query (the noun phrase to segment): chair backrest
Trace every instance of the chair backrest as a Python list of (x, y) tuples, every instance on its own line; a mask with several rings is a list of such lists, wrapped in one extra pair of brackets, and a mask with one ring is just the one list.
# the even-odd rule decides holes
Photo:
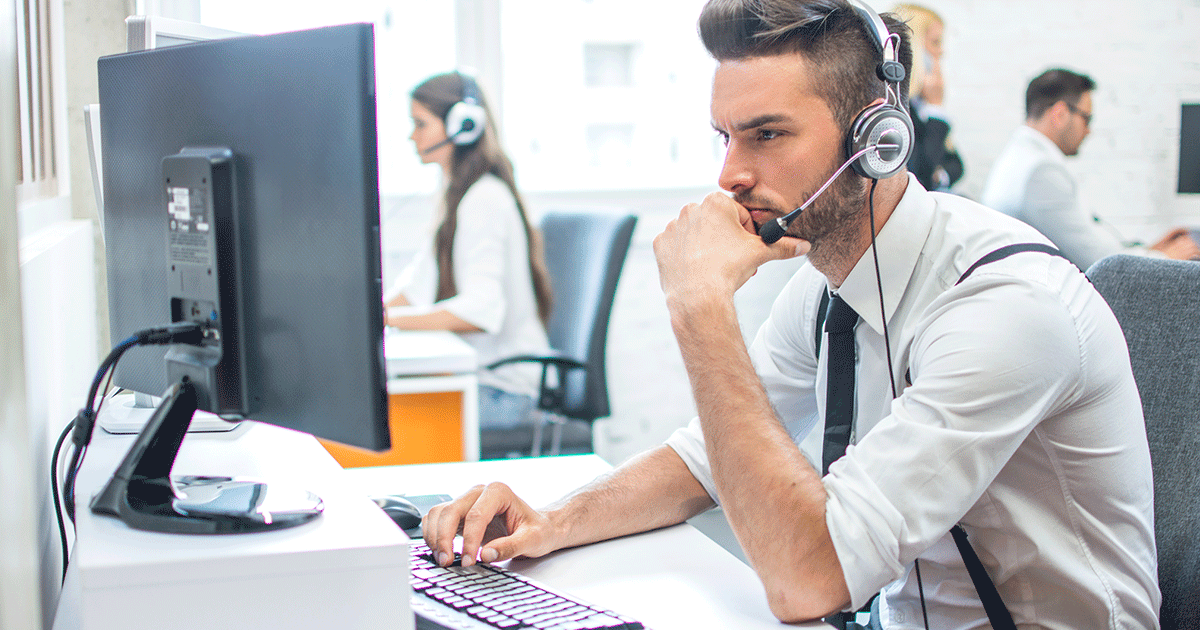
[(631, 240), (637, 216), (606, 213), (555, 212), (546, 214), (540, 223), (545, 245), (545, 256), (552, 282), (554, 303), (547, 331), (552, 348), (587, 365), (586, 370), (572, 370), (566, 378), (563, 409), (552, 410), (564, 416), (591, 421), (610, 414), (605, 369), (605, 350), (609, 319), (619, 277)]
[(1200, 263), (1158, 259), (1120, 254), (1097, 261), (1086, 273), (1111, 307), (1124, 332), (1143, 407), (1152, 460), (1155, 494), (1155, 511), (1160, 585), (1163, 596), (1161, 620), (1163, 630), (1200, 629), (1200, 464), (1196, 458), (1200, 448)]

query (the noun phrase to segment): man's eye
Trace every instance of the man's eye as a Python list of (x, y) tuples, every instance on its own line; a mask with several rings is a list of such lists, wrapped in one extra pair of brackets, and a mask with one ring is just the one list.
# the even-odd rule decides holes
[(724, 146), (728, 146), (730, 141), (730, 135), (727, 133), (718, 131), (717, 134)]
[(777, 131), (766, 129), (762, 129), (758, 131), (758, 138), (761, 140), (771, 140), (780, 136), (781, 134)]

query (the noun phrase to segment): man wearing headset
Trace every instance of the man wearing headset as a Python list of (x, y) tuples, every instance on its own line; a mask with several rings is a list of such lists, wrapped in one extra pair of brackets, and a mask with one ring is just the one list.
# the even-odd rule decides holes
[[(455, 533), (462, 526), (464, 564), (527, 556), (678, 523), (719, 501), (779, 620), (796, 622), (863, 607), (877, 591), (871, 624), (885, 628), (1045, 627), (1155, 627), (1158, 607), (1150, 461), (1138, 396), (1119, 324), (1083, 275), (1030, 227), (962, 198), (925, 191), (903, 168), (911, 132), (902, 115), (903, 71), (912, 54), (865, 5), (838, 0), (709, 0), (700, 17), (701, 37), (719, 64), (713, 80), (711, 120), (728, 145), (718, 193), (687, 207), (654, 242), (664, 291), (700, 416), (660, 445), (545, 509), (534, 510), (501, 484), (483, 485), (431, 511), (425, 525), (426, 543), (447, 563)], [(783, 290), (749, 350), (741, 340), (732, 294), (763, 262), (805, 253), (809, 260)], [(839, 431), (852, 445), (823, 472), (835, 442)], [(823, 335), (817, 323), (828, 300), (830, 329)], [(992, 577), (971, 577), (969, 555)], [(484, 533), (494, 516), (505, 532)], [(971, 537), (959, 547), (956, 524)], [(847, 427), (822, 420), (850, 416)], [(890, 20), (892, 33), (907, 29)]]

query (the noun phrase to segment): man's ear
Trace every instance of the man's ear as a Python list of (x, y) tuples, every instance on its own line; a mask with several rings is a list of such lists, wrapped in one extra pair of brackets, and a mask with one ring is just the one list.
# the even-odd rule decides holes
[(1067, 119), (1071, 116), (1071, 112), (1069, 106), (1065, 100), (1059, 100), (1047, 110), (1046, 114), (1049, 118), (1049, 120), (1054, 128), (1060, 128), (1066, 123)]

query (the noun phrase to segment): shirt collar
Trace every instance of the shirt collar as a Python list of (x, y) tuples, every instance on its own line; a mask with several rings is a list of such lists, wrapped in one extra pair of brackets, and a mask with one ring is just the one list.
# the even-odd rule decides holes
[[(913, 276), (919, 256), (932, 227), (936, 201), (920, 184), (913, 175), (909, 174), (908, 186), (899, 203), (875, 239), (879, 254), (879, 266), (887, 320), (891, 319)], [(877, 334), (883, 331), (874, 259), (872, 249), (868, 247), (837, 292)]]
[(1027, 125), (1021, 125), (1018, 129), (1017, 133), (1025, 136), (1031, 142), (1037, 146), (1042, 152), (1054, 157), (1058, 162), (1065, 162), (1066, 157), (1061, 148), (1045, 135), (1041, 132)]

